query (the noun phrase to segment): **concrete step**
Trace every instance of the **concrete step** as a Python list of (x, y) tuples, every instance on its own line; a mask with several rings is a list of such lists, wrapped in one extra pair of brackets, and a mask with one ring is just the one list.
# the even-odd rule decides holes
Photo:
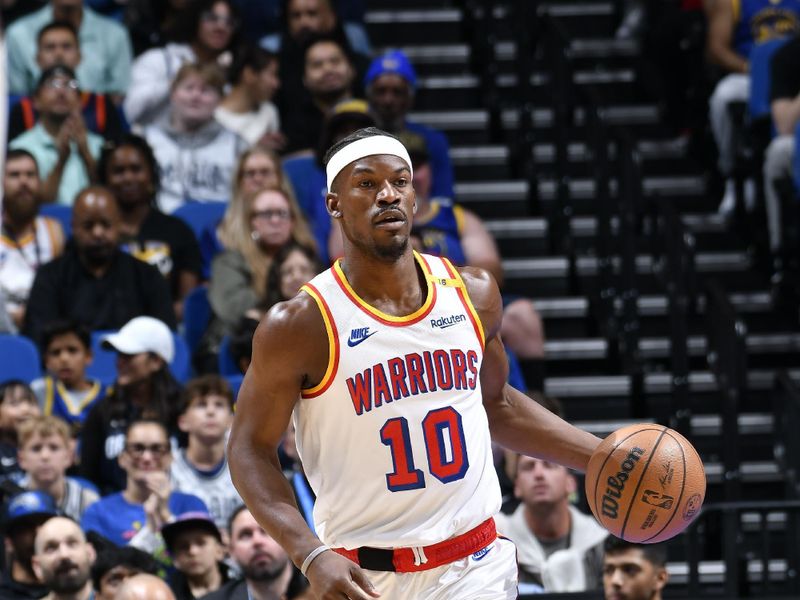
[(365, 16), (365, 23), (370, 39), (376, 42), (380, 40), (394, 40), (401, 36), (403, 44), (425, 44), (435, 40), (440, 43), (461, 43), (463, 34), (462, 28), (463, 16), (461, 10), (457, 8), (444, 8), (412, 7), (399, 9), (395, 8), (388, 10), (368, 10)]

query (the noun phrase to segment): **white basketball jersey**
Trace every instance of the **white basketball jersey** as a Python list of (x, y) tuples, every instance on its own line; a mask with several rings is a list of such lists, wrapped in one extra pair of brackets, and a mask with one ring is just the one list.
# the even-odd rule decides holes
[(438, 257), (415, 254), (416, 261), (427, 277), (427, 297), (421, 308), (404, 318), (387, 315), (361, 300), (348, 283), (339, 262), (302, 288), (317, 301), (329, 334), (329, 366), (321, 384), (304, 391), (294, 413), (297, 448), (310, 483), (317, 496), (314, 512), (316, 532), (327, 545), (350, 549), (362, 546), (387, 547), (425, 546), (468, 531), (499, 511), (501, 500), (498, 479), (493, 465), (488, 420), (483, 406), (479, 375), (483, 355), (484, 331), (461, 278), (451, 263)]

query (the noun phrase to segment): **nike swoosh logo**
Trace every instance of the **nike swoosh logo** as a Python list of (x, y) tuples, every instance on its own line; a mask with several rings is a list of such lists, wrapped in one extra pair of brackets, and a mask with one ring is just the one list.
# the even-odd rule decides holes
[(356, 340), (348, 339), (347, 343), (349, 347), (354, 347), (360, 344), (365, 341), (370, 337), (378, 332), (379, 331), (373, 331), (367, 335), (362, 338)]

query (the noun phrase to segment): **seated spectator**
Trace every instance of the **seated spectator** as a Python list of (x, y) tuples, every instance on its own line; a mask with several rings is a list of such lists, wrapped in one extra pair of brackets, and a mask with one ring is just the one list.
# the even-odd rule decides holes
[(177, 600), (193, 600), (215, 591), (229, 580), (227, 567), (222, 561), (225, 554), (221, 533), (209, 514), (201, 513), (186, 513), (176, 517), (174, 521), (165, 525), (161, 532), (167, 549), (173, 560), (175, 571), (169, 576), (169, 584)]
[(66, 476), (67, 469), (73, 465), (75, 453), (72, 436), (68, 425), (58, 417), (50, 416), (37, 416), (26, 421), (18, 427), (18, 445), (19, 463), (25, 475), (19, 483), (25, 489), (45, 492), (53, 498), (60, 513), (72, 519), (79, 521), (86, 509), (100, 498), (96, 490), (74, 478)]
[(41, 184), (35, 159), (28, 151), (19, 149), (9, 151), (6, 159), (3, 179), (2, 232), (0, 239), (0, 288), (5, 300), (5, 309), (16, 327), (22, 327), (29, 294), (38, 268), (62, 253), (66, 237), (59, 222), (48, 217), (38, 216), (41, 199)]
[(120, 213), (117, 203), (110, 191), (101, 187), (88, 187), (79, 194), (73, 207), (73, 241), (62, 256), (38, 269), (29, 298), (24, 327), (25, 334), (39, 343), (43, 325), (58, 319), (71, 319), (93, 330), (107, 330), (118, 329), (135, 316), (148, 315), (159, 319), (174, 328), (176, 323), (168, 285), (157, 269), (122, 252), (119, 246)]
[(293, 298), (300, 290), (303, 285), (307, 283), (323, 270), (313, 249), (291, 241), (281, 249), (275, 256), (267, 276), (267, 292), (264, 310), (268, 310), (277, 303)]
[[(41, 72), (53, 67), (61, 65), (72, 69), (78, 76), (79, 85), (84, 91), (80, 95), (81, 114), (88, 130), (109, 140), (115, 140), (121, 137), (124, 127), (118, 108), (112, 101), (109, 95), (92, 91), (80, 78), (80, 68), (81, 56), (77, 32), (70, 22), (56, 21), (45, 26), (38, 32), (36, 61)], [(32, 97), (23, 96), (18, 103), (10, 107), (8, 138), (13, 139), (35, 125), (37, 115)]]
[(125, 476), (118, 459), (125, 442), (125, 431), (132, 422), (142, 418), (157, 419), (168, 427), (170, 434), (177, 434), (177, 414), (180, 386), (167, 367), (174, 357), (174, 336), (164, 323), (150, 317), (133, 318), (117, 333), (104, 336), (103, 347), (117, 351), (117, 376), (111, 393), (93, 407), (86, 419), (82, 433), (80, 474), (94, 483), (104, 493), (121, 490), (125, 485)]
[(280, 112), (282, 116), (298, 105), (302, 105), (308, 102), (308, 95), (304, 81), (304, 72), (306, 47), (310, 39), (316, 36), (328, 36), (336, 40), (350, 58), (356, 73), (354, 83), (356, 87), (353, 91), (355, 95), (362, 95), (361, 83), (370, 59), (371, 51), (367, 37), (361, 24), (341, 23), (329, 0), (286, 0), (284, 14), (286, 27), (282, 32), (262, 38), (261, 47), (278, 54), (280, 66), (280, 77), (282, 86), (276, 99)]
[(627, 600), (662, 600), (662, 592), (669, 579), (669, 574), (666, 568), (667, 557), (666, 546), (662, 544), (638, 544), (625, 541), (609, 535), (604, 545), (603, 570), (603, 585), (606, 598), (612, 600), (620, 598)]
[(353, 97), (353, 85), (356, 73), (346, 47), (337, 38), (320, 36), (311, 39), (305, 47), (303, 67), (303, 80), (304, 90), (288, 104), (281, 107), (283, 130), (288, 139), (284, 150), (286, 154), (299, 153), (311, 154), (318, 143), (326, 116), (336, 104)]
[(19, 481), (24, 475), (18, 462), (18, 431), (25, 422), (36, 417), (41, 414), (37, 400), (29, 386), (22, 381), (17, 380), (5, 381), (0, 387), (0, 481), (6, 480)]
[(103, 498), (88, 508), (80, 524), (85, 531), (95, 531), (118, 545), (130, 544), (136, 536), (141, 540), (149, 539), (144, 548), (135, 542), (130, 545), (152, 552), (157, 547), (150, 542), (175, 515), (195, 511), (207, 512), (204, 502), (195, 496), (172, 490), (169, 478), (169, 470), (171, 459), (169, 434), (162, 422), (151, 420), (139, 420), (131, 423), (126, 431), (124, 448), (118, 461), (128, 478), (123, 491)]
[(204, 501), (217, 527), (224, 531), (232, 511), (243, 502), (231, 480), (226, 455), (227, 436), (232, 423), (234, 398), (227, 382), (219, 375), (204, 375), (190, 381), (183, 390), (178, 426), (188, 439), (187, 446), (174, 452), (170, 473), (174, 490), (195, 494)]
[[(551, 462), (517, 454), (514, 463), (514, 496), (522, 502), (510, 516), (501, 513), (496, 516), (498, 528), (517, 545), (517, 556), (520, 584), (530, 584), (531, 591), (560, 592), (574, 592), (599, 589), (601, 584), (603, 542), (608, 534), (593, 518), (580, 512), (570, 504), (570, 497), (577, 492), (576, 479), (567, 468)], [(561, 417), (560, 405), (552, 400), (545, 406)]]
[(263, 189), (247, 201), (247, 218), (239, 220), (237, 224), (241, 229), (239, 234), (231, 240), (233, 247), (216, 256), (213, 261), (208, 296), (214, 316), (201, 345), (201, 352), (217, 355), (219, 342), (224, 335), (229, 335), (245, 315), (259, 320), (264, 314), (263, 305), (265, 298), (267, 273), (274, 256), (290, 239), (314, 248), (314, 242), (308, 227), (297, 206), (281, 190)]
[(119, 590), (115, 600), (176, 600), (174, 595), (168, 585), (160, 578), (156, 576), (147, 574), (137, 574), (125, 580)]
[(96, 556), (94, 548), (86, 540), (84, 533), (76, 522), (71, 518), (57, 516), (47, 520), (37, 531), (34, 545), (35, 553), (32, 559), (32, 567), (38, 578), (49, 591), (48, 600), (93, 600), (93, 593), (90, 576), (92, 564)]
[[(800, 32), (800, 7), (796, 3), (764, 1), (742, 2), (715, 1), (705, 3), (708, 20), (708, 31), (707, 46), (710, 59), (725, 72), (725, 76), (717, 83), (709, 103), (709, 115), (711, 127), (718, 150), (718, 168), (725, 181), (725, 192), (719, 209), (722, 214), (731, 214), (735, 205), (735, 190), (733, 176), (735, 146), (733, 136), (734, 127), (728, 107), (731, 102), (744, 102), (748, 99), (750, 90), (749, 59), (750, 52), (754, 45), (779, 37)], [(747, 180), (745, 187), (745, 199), (748, 206), (755, 200), (755, 189), (753, 180)]]
[(51, 0), (48, 5), (12, 24), (7, 31), (6, 42), (7, 47), (9, 92), (21, 95), (31, 93), (40, 73), (36, 60), (37, 33), (51, 21), (65, 21), (70, 23), (78, 33), (82, 57), (78, 70), (79, 80), (86, 89), (100, 93), (116, 94), (121, 98), (129, 87), (131, 62), (131, 46), (127, 31), (121, 25), (98, 14), (74, 0)]
[(431, 127), (407, 120), (413, 105), (417, 78), (414, 68), (405, 54), (399, 50), (391, 50), (373, 61), (368, 69), (365, 80), (366, 95), (378, 127), (398, 137), (405, 143), (408, 132), (423, 136), (430, 160), (430, 166), (432, 177), (430, 193), (432, 197), (444, 197), (451, 198), (455, 197), (453, 169), (450, 158), (448, 141), (443, 133)]
[(27, 150), (35, 157), (40, 175), (43, 181), (42, 192), (43, 201), (71, 205), (77, 193), (96, 179), (95, 162), (100, 153), (103, 142), (103, 138), (87, 130), (80, 108), (80, 93), (74, 72), (66, 66), (54, 66), (42, 73), (33, 95), (34, 106), (38, 112), (38, 119), (33, 127), (10, 141), (9, 148)]
[(336, 254), (329, 255), (332, 233), (332, 223), (326, 207), (327, 181), (323, 162), (325, 153), (332, 145), (360, 128), (374, 126), (374, 120), (368, 111), (368, 105), (364, 100), (352, 99), (335, 105), (326, 118), (314, 156), (295, 156), (284, 161), (284, 169), (291, 180), (300, 206), (309, 222), (317, 242), (321, 262), (327, 266)]
[(224, 75), (214, 64), (187, 64), (180, 68), (172, 83), (170, 94), (170, 108), (168, 117), (144, 128), (142, 134), (153, 149), (160, 168), (160, 183), (158, 197), (159, 209), (170, 214), (187, 201), (228, 202), (233, 172), (237, 158), (247, 145), (241, 137), (225, 128), (213, 118), (223, 93)]
[(272, 100), (280, 85), (277, 56), (258, 47), (245, 46), (235, 59), (229, 73), (230, 90), (215, 111), (215, 117), (222, 125), (244, 138), (250, 146), (259, 145), (277, 151), (282, 149), (286, 141), (280, 130), (280, 119), (277, 109)]
[(48, 592), (33, 570), (32, 561), (34, 553), (34, 542), (37, 529), (49, 519), (56, 516), (57, 510), (52, 498), (43, 492), (24, 492), (10, 499), (5, 512), (2, 532), (5, 539), (6, 557), (4, 568), (0, 570), (0, 598), (8, 599), (43, 598)]
[(77, 432), (94, 404), (104, 398), (109, 391), (100, 380), (86, 378), (86, 369), (91, 364), (93, 356), (89, 331), (85, 327), (66, 320), (59, 320), (46, 325), (42, 332), (42, 346), (44, 363), (47, 373), (44, 377), (33, 381), (31, 385), (44, 415), (53, 415), (65, 421)]
[(132, 125), (143, 127), (157, 122), (168, 117), (170, 100), (174, 87), (174, 78), (185, 64), (216, 65), (223, 68), (231, 65), (232, 57), (230, 51), (236, 44), (237, 14), (234, 4), (229, 0), (199, 0), (186, 5), (186, 11), (176, 29), (175, 36), (176, 43), (169, 43), (162, 47), (150, 49), (137, 58), (133, 65), (131, 83), (124, 101), (125, 116)]
[(91, 570), (95, 600), (118, 600), (118, 593), (121, 586), (127, 578), (141, 573), (157, 575), (160, 567), (156, 560), (148, 554), (136, 548), (128, 546), (121, 547), (110, 544), (99, 552)]
[(129, 135), (116, 146), (106, 146), (98, 164), (98, 176), (101, 183), (108, 186), (117, 199), (120, 210), (120, 238), (123, 250), (137, 258), (158, 268), (170, 284), (174, 310), (178, 320), (182, 321), (184, 298), (200, 281), (201, 259), (198, 243), (192, 230), (180, 219), (163, 213), (155, 206), (159, 187), (159, 166), (149, 144), (139, 136)]
[(290, 600), (297, 597), (306, 587), (282, 547), (260, 526), (247, 508), (243, 504), (233, 513), (229, 525), (230, 534), (229, 553), (241, 571), (242, 578), (229, 582), (216, 591), (204, 597), (203, 600), (243, 600), (249, 597), (258, 598), (286, 598)]
[(262, 189), (281, 189), (291, 200), (295, 198), (292, 185), (281, 167), (281, 162), (276, 152), (257, 146), (244, 151), (239, 157), (233, 182), (231, 198), (223, 218), (220, 223), (215, 224), (201, 235), (200, 243), (203, 260), (203, 279), (207, 280), (210, 275), (210, 264), (215, 255), (223, 250), (238, 246), (238, 237), (242, 231), (242, 223), (249, 221), (249, 207), (244, 200)]

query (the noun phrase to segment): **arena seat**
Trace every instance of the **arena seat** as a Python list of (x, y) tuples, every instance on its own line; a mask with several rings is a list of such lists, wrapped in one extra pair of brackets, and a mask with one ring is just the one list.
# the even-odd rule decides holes
[(203, 286), (198, 286), (191, 291), (186, 297), (184, 301), (184, 337), (188, 347), (188, 351), (193, 354), (197, 348), (208, 326), (211, 316), (211, 308), (208, 300), (207, 287)]
[(67, 238), (71, 237), (72, 229), (71, 230), (72, 208), (69, 206), (52, 203), (47, 203), (40, 206), (39, 212), (40, 216), (44, 216), (52, 218), (58, 221), (61, 225)]
[(0, 355), (2, 359), (0, 363), (0, 384), (12, 380), (20, 380), (28, 383), (41, 376), (41, 359), (36, 345), (28, 338), (20, 335), (6, 334), (0, 334)]
[(177, 208), (172, 214), (185, 222), (192, 230), (198, 242), (204, 230), (221, 220), (229, 203), (223, 202), (206, 202), (190, 201)]

